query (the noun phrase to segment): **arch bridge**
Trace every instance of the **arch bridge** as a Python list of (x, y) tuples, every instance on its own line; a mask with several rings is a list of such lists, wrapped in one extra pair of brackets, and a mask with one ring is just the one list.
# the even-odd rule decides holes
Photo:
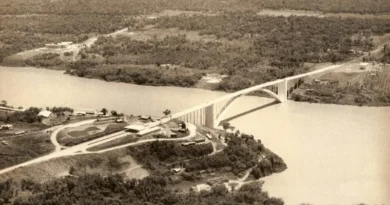
[(189, 109), (176, 113), (171, 116), (171, 119), (177, 119), (194, 124), (199, 125), (204, 125), (211, 128), (214, 128), (218, 126), (221, 120), (221, 118), (235, 100), (244, 95), (249, 94), (255, 92), (262, 92), (267, 94), (278, 102), (281, 103), (285, 103), (292, 92), (295, 89), (304, 82), (305, 77), (321, 73), (327, 71), (335, 69), (340, 67), (342, 65), (334, 65), (314, 71), (286, 78), (273, 81), (258, 85), (235, 92), (211, 101)]

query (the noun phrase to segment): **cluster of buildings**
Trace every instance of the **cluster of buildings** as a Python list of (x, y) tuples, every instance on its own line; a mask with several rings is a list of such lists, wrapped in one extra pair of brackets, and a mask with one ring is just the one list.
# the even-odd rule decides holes
[(124, 129), (129, 132), (134, 133), (137, 135), (135, 136), (141, 137), (148, 134), (154, 133), (158, 133), (163, 129), (160, 127), (151, 127), (151, 128), (140, 125), (133, 124), (125, 127)]
[(204, 137), (199, 136), (195, 137), (192, 141), (189, 141), (181, 143), (182, 146), (188, 146), (197, 144), (205, 142), (206, 140)]

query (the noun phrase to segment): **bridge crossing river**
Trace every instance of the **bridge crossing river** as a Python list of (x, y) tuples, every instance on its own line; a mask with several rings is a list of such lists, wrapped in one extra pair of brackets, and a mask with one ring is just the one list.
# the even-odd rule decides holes
[(214, 128), (218, 126), (227, 110), (234, 101), (238, 98), (242, 96), (253, 92), (258, 91), (264, 92), (268, 94), (278, 102), (282, 103), (286, 102), (291, 92), (296, 88), (303, 82), (303, 78), (339, 68), (342, 65), (333, 65), (327, 67), (306, 73), (277, 80), (265, 83), (241, 90), (224, 96), (214, 100), (194, 107), (172, 115), (171, 118), (175, 119), (179, 119), (188, 122), (199, 125), (204, 125), (208, 127)]
[[(318, 205), (341, 204), (390, 204), (390, 185), (389, 181), (390, 177), (390, 157), (388, 149), (390, 145), (388, 119), (390, 119), (390, 107), (364, 107), (336, 105), (314, 104), (290, 101), (282, 103), (266, 98), (240, 95), (229, 106), (225, 106), (225, 110), (219, 118), (223, 120), (228, 119), (232, 125), (242, 132), (252, 134), (274, 152), (283, 158), (289, 168), (283, 172), (264, 178), (264, 189), (272, 196), (283, 198), (287, 205), (297, 205), (301, 203), (308, 203)], [(0, 67), (0, 100), (6, 100), (10, 105), (27, 107), (66, 106), (75, 108), (114, 109), (119, 112), (136, 115), (145, 114), (157, 116), (163, 115), (163, 110), (168, 109), (172, 110), (173, 116), (179, 118), (198, 108), (203, 108), (216, 100), (220, 102), (233, 94), (192, 88), (140, 86), (136, 85), (82, 78), (65, 75), (60, 71), (33, 68), (29, 67)], [(277, 95), (277, 85), (271, 87), (264, 87)]]

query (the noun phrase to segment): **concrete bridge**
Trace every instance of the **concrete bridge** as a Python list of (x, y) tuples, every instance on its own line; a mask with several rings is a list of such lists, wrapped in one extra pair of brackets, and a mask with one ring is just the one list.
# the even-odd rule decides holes
[(320, 73), (338, 68), (342, 65), (333, 65), (328, 67), (302, 74), (273, 81), (258, 85), (235, 92), (214, 100), (186, 110), (176, 113), (171, 116), (171, 119), (177, 119), (194, 124), (199, 125), (204, 125), (211, 128), (214, 128), (218, 126), (222, 119), (221, 118), (224, 114), (229, 108), (232, 103), (238, 98), (244, 95), (255, 92), (263, 92), (267, 94), (278, 102), (283, 103), (287, 102), (289, 96), (294, 89), (304, 82), (303, 78)]

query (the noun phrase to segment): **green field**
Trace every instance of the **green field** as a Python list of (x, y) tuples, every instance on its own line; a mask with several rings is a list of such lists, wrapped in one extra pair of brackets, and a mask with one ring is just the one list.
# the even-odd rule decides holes
[(96, 131), (101, 130), (99, 128), (92, 126), (90, 127), (89, 127), (83, 130), (79, 131), (71, 131), (66, 134), (70, 135), (72, 137), (84, 137), (90, 135), (89, 133), (93, 131)]
[(6, 140), (8, 143), (8, 145), (0, 144), (0, 169), (1, 169), (17, 164), (30, 160), (49, 153), (54, 151), (54, 145), (51, 143), (49, 134), (43, 133), (38, 133), (36, 134), (27, 134), (10, 138)]
[(90, 134), (87, 132), (98, 129), (97, 127), (93, 127), (93, 126), (81, 131), (72, 131), (72, 136), (67, 133), (66, 131), (62, 131), (58, 134), (57, 138), (60, 144), (67, 146), (71, 146), (75, 145), (95, 139), (123, 130), (124, 127), (127, 126), (127, 123), (111, 123), (113, 124), (108, 124), (106, 128), (102, 131), (96, 133)]
[(93, 147), (86, 150), (89, 151), (98, 151), (110, 148), (117, 146), (126, 144), (136, 142), (138, 141), (138, 136), (137, 138), (134, 134), (130, 134), (124, 137), (107, 142)]

